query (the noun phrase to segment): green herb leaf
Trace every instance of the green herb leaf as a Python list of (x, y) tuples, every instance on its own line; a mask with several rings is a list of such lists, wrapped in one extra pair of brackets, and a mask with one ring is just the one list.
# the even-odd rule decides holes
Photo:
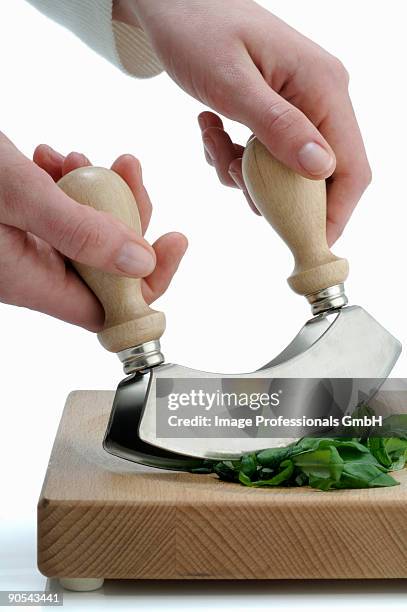
[[(382, 437), (395, 437), (403, 440), (407, 440), (407, 413), (403, 414), (397, 414), (391, 415), (387, 417), (383, 420), (382, 426), (377, 430), (378, 435)], [(372, 437), (375, 433), (373, 430)]]
[(407, 439), (401, 439), (394, 437), (385, 439), (385, 446), (386, 450), (392, 461), (391, 465), (389, 469), (392, 471), (399, 470), (404, 468), (407, 462)]
[(240, 482), (241, 482), (247, 486), (254, 487), (273, 486), (277, 486), (282, 484), (290, 478), (294, 471), (294, 463), (290, 460), (284, 460), (280, 465), (280, 471), (272, 477), (270, 479), (264, 480), (251, 481), (244, 473), (240, 472), (239, 477)]
[(386, 448), (386, 439), (381, 437), (377, 438), (373, 437), (368, 439), (367, 446), (371, 453), (377, 460), (381, 465), (385, 467), (390, 469), (392, 464), (392, 460)]
[(340, 483), (336, 488), (359, 488), (382, 487), (393, 486), (399, 484), (392, 476), (387, 473), (384, 469), (374, 465), (358, 462), (350, 462), (345, 465)]
[(240, 462), (240, 472), (246, 475), (250, 479), (257, 471), (257, 462), (255, 453), (247, 453), (242, 456)]
[[(356, 432), (359, 437), (319, 438), (303, 438), (284, 447), (270, 448), (254, 453), (246, 453), (238, 460), (213, 462), (206, 460), (199, 466), (190, 471), (197, 473), (206, 473), (215, 472), (222, 480), (239, 483), (249, 487), (300, 486), (308, 485), (326, 492), (335, 489), (383, 487), (394, 486), (399, 484), (388, 472), (405, 468), (407, 461), (407, 414), (390, 415), (385, 419), (378, 435), (378, 430), (371, 429), (368, 436), (366, 428)], [(352, 415), (359, 417), (366, 415), (374, 417), (374, 412), (366, 405), (361, 405)]]
[(238, 471), (235, 470), (233, 466), (228, 465), (228, 462), (222, 462), (215, 463), (213, 467), (213, 471), (218, 475), (221, 480), (227, 481), (231, 481), (233, 482), (237, 480)]
[(329, 478), (336, 482), (340, 480), (343, 469), (344, 462), (334, 445), (326, 445), (320, 442), (318, 449), (303, 452), (293, 457), (294, 465), (308, 476), (318, 478)]
[(288, 458), (291, 455), (293, 446), (289, 445), (285, 447), (279, 447), (267, 449), (261, 451), (256, 454), (257, 462), (262, 466), (269, 468), (275, 468), (279, 466), (281, 462)]

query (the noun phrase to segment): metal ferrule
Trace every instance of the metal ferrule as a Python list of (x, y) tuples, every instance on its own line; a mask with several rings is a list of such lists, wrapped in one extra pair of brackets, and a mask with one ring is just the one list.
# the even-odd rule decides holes
[(159, 340), (153, 340), (124, 350), (118, 353), (119, 358), (123, 364), (124, 373), (129, 374), (158, 365), (164, 362), (164, 357), (161, 351), (161, 348)]
[(347, 305), (348, 300), (345, 294), (344, 283), (335, 285), (306, 296), (307, 300), (311, 305), (313, 315), (317, 315), (328, 311), (335, 310)]

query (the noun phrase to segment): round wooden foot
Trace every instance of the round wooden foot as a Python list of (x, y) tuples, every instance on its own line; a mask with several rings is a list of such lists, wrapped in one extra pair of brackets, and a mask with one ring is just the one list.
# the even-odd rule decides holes
[(63, 588), (68, 590), (81, 592), (92, 591), (96, 590), (102, 587), (104, 583), (104, 578), (59, 578), (59, 582)]

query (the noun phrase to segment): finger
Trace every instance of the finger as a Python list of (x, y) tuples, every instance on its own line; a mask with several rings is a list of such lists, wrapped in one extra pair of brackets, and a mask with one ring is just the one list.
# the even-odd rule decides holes
[(236, 158), (242, 158), (245, 148), (245, 147), (239, 144), (235, 143), (234, 142), (235, 154)]
[(143, 279), (142, 286), (143, 295), (147, 303), (152, 303), (166, 291), (173, 277), (188, 246), (187, 238), (182, 234), (173, 232), (164, 235), (157, 240), (153, 246), (156, 253), (157, 263), (156, 267), (150, 276)]
[(91, 166), (92, 165), (88, 158), (84, 154), (75, 152), (70, 152), (65, 158), (62, 165), (62, 176), (64, 176), (70, 172), (78, 168), (83, 167)]
[(221, 119), (217, 114), (210, 111), (204, 111), (198, 115), (198, 122), (202, 132), (209, 127), (215, 127), (223, 129), (223, 123)]
[(203, 151), (204, 149), (204, 155), (206, 160), (209, 165), (214, 166), (214, 161), (211, 157), (206, 148), (204, 144)]
[[(121, 176), (129, 186), (136, 200), (138, 206), (142, 228), (142, 233), (144, 234), (148, 226), (152, 211), (152, 206), (147, 192), (142, 181), (142, 174), (140, 162), (136, 158), (129, 154), (121, 155), (113, 164), (111, 169)], [(65, 159), (63, 166), (63, 175), (77, 168), (91, 165), (91, 162), (83, 154), (72, 152)]]
[[(127, 226), (110, 215), (96, 211), (90, 207), (79, 204), (67, 196), (52, 180), (45, 172), (19, 154), (17, 160), (7, 167), (7, 176), (1, 177), (0, 184), (0, 222), (11, 225), (32, 233), (44, 240), (71, 259), (108, 272), (125, 276), (142, 277), (151, 273), (155, 266), (155, 253), (150, 245)], [(25, 180), (21, 182), (21, 175)]]
[[(198, 115), (198, 121), (201, 131), (202, 132), (209, 127), (213, 127), (223, 129), (223, 123), (220, 117), (214, 113), (209, 111), (204, 111)], [(208, 164), (214, 167), (214, 161), (209, 153), (207, 149), (204, 144), (204, 152), (205, 158)]]
[[(213, 112), (205, 111), (198, 116), (198, 121), (202, 133), (209, 127), (224, 129), (223, 123), (220, 117)], [(233, 143), (235, 151), (237, 157), (242, 157), (245, 147), (237, 143)], [(212, 160), (205, 148), (205, 155), (209, 164)]]
[(229, 171), (230, 167), (234, 160), (241, 159), (244, 151), (244, 147), (238, 144), (232, 142), (228, 134), (223, 129), (215, 128), (206, 128), (203, 133), (203, 138), (205, 153), (210, 160), (211, 165), (215, 166), (219, 177), (222, 183), (228, 186), (236, 187), (236, 185), (230, 182)]
[(133, 194), (136, 201), (140, 217), (142, 232), (144, 234), (150, 222), (152, 211), (152, 205), (147, 191), (143, 183), (141, 164), (135, 157), (129, 154), (125, 154), (116, 159), (112, 166), (112, 170), (113, 170), (122, 177), (129, 186)]
[(363, 192), (364, 191), (354, 184), (353, 178), (349, 176), (339, 176), (333, 178), (332, 182), (327, 185), (327, 241), (329, 246), (333, 245), (341, 235), (347, 223)]
[(232, 142), (227, 133), (222, 129), (223, 124), (219, 117), (214, 113), (206, 112), (200, 115), (198, 119), (201, 127), (204, 144), (205, 155), (207, 160), (211, 165), (215, 166), (219, 177), (222, 183), (226, 185), (240, 188), (242, 191), (251, 208), (256, 214), (260, 215), (249, 194), (244, 183), (242, 172), (242, 156), (244, 151), (244, 147), (238, 144)]
[(336, 170), (327, 184), (327, 237), (329, 245), (333, 244), (340, 236), (359, 200), (371, 180), (371, 172), (362, 138), (348, 93), (346, 92), (341, 96), (337, 96), (329, 102), (330, 112), (319, 127), (321, 131), (335, 149), (337, 160)]
[(236, 183), (231, 177), (229, 173), (229, 166), (236, 156), (236, 151), (235, 146), (227, 133), (223, 129), (216, 127), (208, 127), (203, 131), (202, 135), (205, 149), (212, 160), (220, 181), (224, 185), (232, 187), (236, 187)]
[(45, 313), (63, 320), (86, 328), (92, 331), (98, 331), (102, 328), (104, 320), (103, 308), (95, 296), (79, 278), (71, 268), (66, 268), (63, 258), (45, 242), (32, 235), (21, 230), (0, 224), (0, 255), (2, 263), (0, 277), (0, 301), (21, 306)]
[(332, 149), (311, 121), (297, 108), (284, 99), (267, 84), (260, 72), (250, 60), (246, 73), (246, 82), (241, 84), (242, 95), (236, 98), (236, 109), (237, 119), (250, 127), (256, 135), (276, 158), (299, 174), (311, 179), (321, 179), (329, 177), (335, 169), (335, 156)]
[[(142, 233), (144, 234), (148, 226), (152, 211), (152, 206), (147, 192), (143, 184), (142, 179), (141, 165), (137, 159), (131, 155), (127, 154), (119, 157), (112, 166), (113, 170), (122, 177), (129, 186), (137, 202), (142, 228)], [(92, 165), (88, 158), (80, 153), (72, 152), (65, 158), (62, 171), (63, 175), (77, 168)]]
[(242, 157), (233, 160), (229, 167), (229, 173), (232, 178), (235, 182), (238, 187), (242, 190), (245, 197), (250, 207), (254, 213), (260, 216), (261, 214), (254, 203), (250, 196), (248, 192), (243, 178), (242, 167)]
[(62, 165), (64, 160), (64, 156), (53, 149), (49, 145), (41, 144), (36, 147), (33, 156), (33, 160), (38, 166), (44, 170), (57, 182), (62, 177)]

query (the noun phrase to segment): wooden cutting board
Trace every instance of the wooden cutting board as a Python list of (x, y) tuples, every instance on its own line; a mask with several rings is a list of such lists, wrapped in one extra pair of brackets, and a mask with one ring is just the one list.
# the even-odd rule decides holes
[(407, 578), (407, 469), (396, 474), (401, 486), (383, 489), (341, 491), (325, 493), (310, 489), (251, 489), (217, 480), (217, 476), (167, 472), (130, 463), (106, 454), (101, 445), (114, 395), (112, 391), (75, 391), (68, 397), (51, 456), (38, 506), (38, 563), (40, 571), (48, 577), (142, 579), (253, 579), (310, 578), (314, 579), (377, 578)]

